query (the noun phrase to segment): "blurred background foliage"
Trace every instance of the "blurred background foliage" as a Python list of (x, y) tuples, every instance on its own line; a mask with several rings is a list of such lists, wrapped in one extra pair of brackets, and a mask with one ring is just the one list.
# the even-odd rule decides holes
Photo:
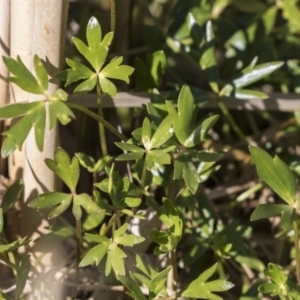
[[(197, 22), (203, 27), (208, 20), (212, 20), (216, 46), (216, 55), (221, 78), (225, 83), (231, 80), (257, 56), (257, 64), (266, 62), (282, 60), (286, 62), (285, 66), (265, 82), (267, 92), (278, 91), (285, 93), (299, 91), (299, 54), (298, 47), (300, 43), (299, 0), (191, 0), (187, 1), (173, 0), (116, 0), (117, 12), (117, 19), (116, 36), (113, 48), (115, 52), (113, 55), (121, 55), (134, 66), (134, 61), (137, 56), (144, 60), (147, 55), (162, 49), (166, 53), (167, 62), (164, 76), (159, 89), (163, 90), (170, 89), (170, 85), (186, 83), (201, 88), (207, 88), (207, 83), (198, 66), (199, 49), (193, 44), (187, 22), (187, 17), (190, 12)], [(70, 2), (69, 26), (70, 36), (75, 35), (84, 39), (85, 24), (91, 15), (95, 15), (100, 21), (104, 32), (109, 31), (109, 0), (74, 1)], [(70, 42), (66, 48), (67, 56), (76, 55)], [(141, 89), (136, 84), (133, 89)]]

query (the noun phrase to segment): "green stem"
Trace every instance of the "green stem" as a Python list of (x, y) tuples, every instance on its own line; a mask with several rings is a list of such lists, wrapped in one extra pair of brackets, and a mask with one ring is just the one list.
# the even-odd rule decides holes
[(120, 228), (122, 226), (121, 221), (120, 215), (116, 207), (113, 205), (114, 213), (116, 217), (115, 219), (116, 219), (117, 228)]
[(94, 119), (98, 122), (104, 125), (107, 129), (121, 140), (126, 141), (127, 141), (127, 137), (122, 134), (114, 127), (102, 117), (99, 116), (90, 110), (80, 105), (73, 103), (68, 102), (66, 103), (69, 108), (72, 108), (81, 111)]
[(144, 190), (146, 179), (147, 170), (145, 161), (144, 160), (143, 171), (142, 169), (141, 184), (141, 189)]
[(72, 300), (75, 300), (76, 298), (77, 292), (77, 288), (79, 281), (79, 268), (81, 252), (81, 219), (77, 220), (76, 221), (76, 258), (75, 281), (74, 288), (72, 294)]
[(111, 29), (109, 29), (113, 32), (115, 32), (116, 22), (116, 9), (115, 0), (110, 0), (110, 5), (111, 21)]
[[(103, 125), (103, 123), (99, 122), (99, 126), (100, 144), (103, 158), (104, 157), (106, 157), (108, 155), (106, 138), (105, 133), (105, 129)], [(102, 98), (102, 94), (100, 84), (98, 80), (97, 81), (97, 101), (98, 115), (104, 120), (103, 115)]]
[(218, 100), (218, 105), (224, 116), (236, 134), (244, 143), (248, 145), (249, 143), (246, 137), (240, 129), (234, 120), (231, 114), (222, 100), (220, 96), (216, 99)]
[(176, 292), (177, 292), (178, 278), (177, 268), (176, 253), (176, 249), (174, 249), (169, 252), (169, 260), (172, 267), (172, 268), (168, 274), (168, 281), (167, 285), (169, 289), (170, 289), (172, 294), (175, 293), (175, 298), (173, 299), (177, 299)]
[(295, 254), (296, 266), (297, 282), (299, 285), (300, 281), (300, 262), (299, 239), (299, 230), (298, 226), (297, 219), (296, 211), (294, 209), (293, 214), (293, 222), (294, 236)]

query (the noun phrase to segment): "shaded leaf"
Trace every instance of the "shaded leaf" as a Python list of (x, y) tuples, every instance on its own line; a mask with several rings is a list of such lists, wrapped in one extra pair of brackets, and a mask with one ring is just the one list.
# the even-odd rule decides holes
[(0, 209), (0, 235), (2, 233), (4, 226), (3, 210), (1, 207)]
[(3, 209), (3, 213), (7, 212), (15, 203), (19, 198), (23, 190), (24, 184), (23, 180), (21, 179), (13, 183), (6, 191), (2, 201), (1, 208)]
[(130, 291), (130, 296), (135, 299), (138, 300), (147, 300), (147, 299), (141, 290), (137, 283), (130, 279), (125, 276), (121, 276), (121, 275), (117, 276), (117, 277), (119, 281), (120, 280), (123, 285)]
[(164, 288), (166, 280), (167, 280), (167, 275), (170, 271), (172, 267), (169, 267), (167, 268), (156, 275), (153, 278), (150, 282), (149, 287), (149, 292), (150, 299), (154, 299), (161, 291)]
[(16, 266), (17, 275), (16, 288), (15, 295), (16, 299), (19, 299), (25, 287), (28, 276), (30, 269), (30, 257), (31, 256), (27, 255), (23, 257), (19, 265), (17, 263)]
[(277, 215), (281, 215), (281, 224), (283, 228), (283, 229), (287, 230), (288, 229), (292, 226), (292, 216), (294, 209), (291, 207), (287, 205), (283, 204), (262, 204), (258, 206), (257, 206), (251, 216), (251, 221), (254, 221), (265, 218), (269, 218)]

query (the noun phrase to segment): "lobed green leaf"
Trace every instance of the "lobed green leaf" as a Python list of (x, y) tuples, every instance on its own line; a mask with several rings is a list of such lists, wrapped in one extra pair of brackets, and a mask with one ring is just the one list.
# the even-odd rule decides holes
[(48, 168), (52, 170), (69, 188), (72, 192), (74, 192), (76, 188), (79, 178), (80, 171), (79, 168), (79, 162), (77, 157), (72, 157), (72, 161), (66, 151), (61, 148), (58, 148), (55, 152), (54, 156), (55, 160), (50, 159), (46, 159), (45, 162), (47, 164)]

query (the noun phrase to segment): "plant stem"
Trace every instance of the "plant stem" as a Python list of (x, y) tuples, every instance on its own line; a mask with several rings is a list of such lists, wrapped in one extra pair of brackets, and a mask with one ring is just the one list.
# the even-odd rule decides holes
[(113, 205), (114, 212), (116, 219), (117, 228), (120, 228), (122, 226), (121, 221), (120, 215), (116, 207)]
[(98, 122), (104, 125), (107, 129), (121, 140), (126, 141), (127, 141), (127, 137), (122, 134), (114, 127), (102, 117), (99, 116), (90, 110), (80, 105), (73, 103), (68, 102), (66, 103), (69, 108), (72, 108), (81, 111), (94, 119)]
[(299, 242), (299, 230), (298, 226), (297, 219), (296, 211), (294, 209), (293, 214), (293, 220), (294, 238), (295, 252), (296, 268), (297, 282), (299, 285), (300, 281), (300, 259)]
[(146, 180), (147, 170), (145, 161), (144, 160), (143, 171), (142, 169), (141, 184), (141, 188), (143, 191), (145, 186)]
[(76, 266), (75, 273), (75, 282), (72, 294), (72, 300), (75, 300), (77, 292), (77, 288), (79, 281), (79, 265), (80, 261), (81, 243), (81, 219), (77, 220), (76, 221), (76, 263), (75, 268)]
[[(106, 138), (105, 133), (105, 129), (103, 125), (103, 123), (99, 122), (99, 126), (100, 144), (103, 158), (104, 157), (106, 157), (108, 155)], [(102, 94), (100, 84), (98, 80), (97, 81), (97, 99), (98, 115), (104, 120), (103, 115), (102, 98)]]
[(110, 0), (110, 7), (111, 21), (110, 30), (113, 32), (115, 32), (116, 22), (116, 9), (115, 0)]
[[(177, 292), (178, 278), (177, 268), (176, 255), (176, 249), (174, 249), (169, 252), (169, 260), (172, 267), (172, 268), (168, 274), (168, 276), (167, 281), (168, 279), (167, 286), (170, 291), (171, 291), (171, 295), (172, 294)], [(176, 295), (174, 299), (178, 299)]]
[(249, 143), (249, 142), (246, 137), (240, 129), (234, 120), (231, 114), (222, 100), (220, 96), (216, 99), (218, 100), (218, 105), (224, 116), (236, 134), (247, 146)]

